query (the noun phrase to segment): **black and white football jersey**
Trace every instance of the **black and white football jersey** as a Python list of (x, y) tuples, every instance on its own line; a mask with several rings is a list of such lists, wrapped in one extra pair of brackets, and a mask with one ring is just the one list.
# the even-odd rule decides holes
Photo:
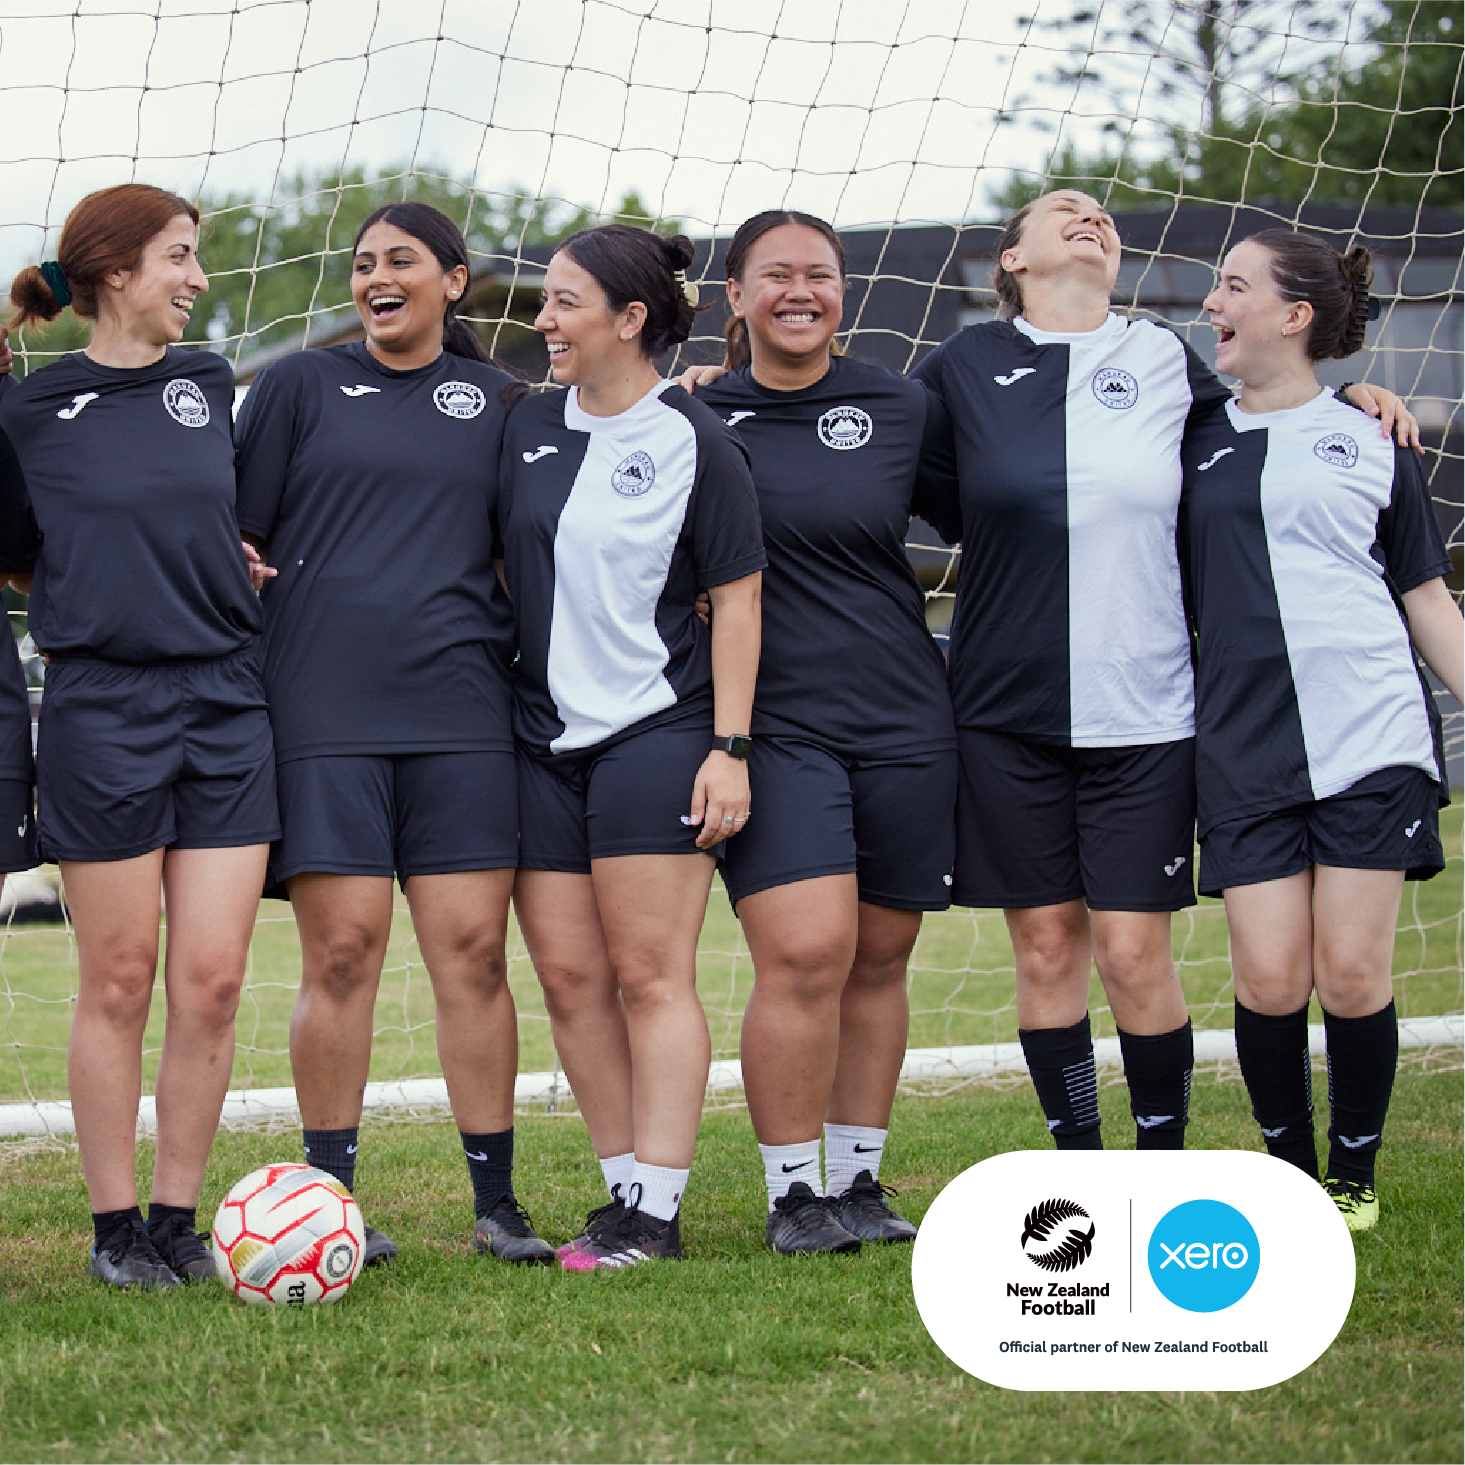
[[(881, 367), (835, 356), (825, 377), (801, 391), (777, 391), (758, 384), (748, 368), (730, 373), (695, 393), (734, 426), (749, 451), (769, 558), (762, 589), (762, 647), (752, 732), (800, 738), (853, 758), (955, 748), (955, 734), (943, 659), (925, 624), (923, 594), (904, 550), (911, 514), (934, 517), (917, 476), (924, 440), (942, 414), (939, 403), (918, 385)], [(959, 520), (948, 526), (955, 539)]]
[(1226, 399), (1228, 391), (1173, 331), (1112, 314), (1096, 332), (1063, 334), (1040, 331), (1022, 319), (969, 326), (927, 356), (913, 374), (941, 399), (950, 417), (962, 524), (962, 563), (951, 634), (950, 679), (957, 724), (1077, 747), (1133, 746), (1181, 740), (1194, 731), (1192, 674), (1175, 539), (1181, 484), (1180, 443), (1192, 411)]
[(1186, 439), (1182, 546), (1197, 633), (1197, 778), (1201, 834), (1226, 820), (1329, 797), (1381, 768), (1412, 765), (1442, 780), (1430, 702), (1420, 678), (1397, 597), (1449, 571), (1452, 566), (1415, 458), (1383, 437), (1376, 424), (1325, 392), (1299, 408), (1264, 414), (1244, 413), (1234, 401), (1205, 415)]
[(506, 430), (500, 478), (505, 566), (520, 641), (514, 728), (533, 751), (557, 754), (599, 746), (633, 728), (710, 714), (712, 707), (710, 632), (694, 612), (697, 592), (756, 573), (765, 563), (757, 501), (744, 449), (716, 413), (670, 382), (664, 382), (616, 417), (594, 417), (579, 406), (577, 388), (532, 396), (512, 413)]

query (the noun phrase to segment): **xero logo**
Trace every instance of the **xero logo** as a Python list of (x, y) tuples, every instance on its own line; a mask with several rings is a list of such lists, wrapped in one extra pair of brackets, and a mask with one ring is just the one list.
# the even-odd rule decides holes
[(1260, 1250), (1257, 1234), (1245, 1216), (1233, 1207), (1215, 1200), (1203, 1199), (1185, 1203), (1169, 1211), (1153, 1230), (1148, 1247), (1148, 1263), (1151, 1276), (1161, 1293), (1174, 1304), (1191, 1312), (1215, 1312), (1230, 1307), (1247, 1295), (1259, 1270)]

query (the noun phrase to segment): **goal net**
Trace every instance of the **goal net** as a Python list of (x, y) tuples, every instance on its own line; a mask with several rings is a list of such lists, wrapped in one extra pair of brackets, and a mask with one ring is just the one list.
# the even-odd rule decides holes
[[(66, 211), (89, 189), (136, 178), (197, 198), (210, 219), (202, 250), (211, 281), (189, 335), (231, 359), (242, 387), (281, 353), (353, 337), (346, 268), (355, 229), (374, 206), (403, 196), (438, 204), (461, 222), (474, 258), (466, 315), (503, 360), (542, 380), (546, 359), (530, 324), (553, 241), (586, 223), (618, 218), (693, 235), (704, 299), (719, 296), (724, 242), (744, 216), (779, 205), (827, 216), (843, 233), (851, 266), (845, 347), (863, 358), (906, 370), (944, 336), (995, 313), (989, 281), (999, 220), (1047, 186), (1082, 186), (1113, 210), (1126, 246), (1117, 303), (1175, 326), (1207, 360), (1214, 348), (1200, 308), (1216, 261), (1235, 239), (1280, 222), (1373, 248), (1382, 313), (1363, 352), (1332, 375), (1379, 382), (1409, 398), (1425, 432), (1425, 471), (1460, 577), (1462, 449), (1462, 40), (1459, 7), (1414, 0), (915, 0), (67, 0), (0, 0), (0, 59), (7, 81), (7, 146), (0, 160), (0, 278), (51, 254)], [(75, 947), (49, 870), (9, 882), (0, 941), (0, 1108), (65, 1099), (64, 1047), (76, 982)], [(956, 911), (927, 918), (910, 974), (913, 1050), (1003, 1044), (1016, 1038), (1012, 955), (1000, 913)], [(1444, 818), (1451, 869), (1406, 893), (1396, 954), (1398, 1010), (1410, 1018), (1457, 1016), (1463, 1009), (1459, 808)], [(299, 949), (287, 904), (262, 905), (240, 1018), (235, 1084), (255, 1091), (290, 1085), (286, 1027), (299, 978)], [(437, 1073), (430, 986), (402, 904), (378, 1001), (373, 1080), (431, 1080)], [(713, 890), (698, 972), (718, 1059), (734, 1060), (752, 967), (723, 893)], [(1175, 950), (1197, 1029), (1231, 1027), (1230, 970), (1223, 910), (1209, 901), (1175, 919)], [(555, 1055), (534, 974), (515, 933), (511, 959), (524, 1071), (554, 1073)], [(961, 560), (917, 522), (909, 545), (938, 635), (946, 627)], [(15, 341), (18, 371), (32, 370), (86, 340), (71, 316)], [(678, 360), (717, 360), (722, 314), (712, 310)], [(1461, 783), (1461, 714), (1441, 693), (1454, 784)], [(15, 633), (25, 634), (25, 602), (6, 592)], [(161, 1041), (162, 1001), (147, 1034), (150, 1065)], [(1096, 1031), (1114, 1033), (1096, 983)], [(39, 701), (44, 669), (28, 666)]]

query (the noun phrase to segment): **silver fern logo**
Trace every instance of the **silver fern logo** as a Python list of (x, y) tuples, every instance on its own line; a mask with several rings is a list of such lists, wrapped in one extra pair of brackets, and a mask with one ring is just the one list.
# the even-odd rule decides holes
[[(1062, 1274), (1082, 1265), (1092, 1253), (1095, 1227), (1083, 1207), (1067, 1199), (1054, 1198), (1041, 1202), (1027, 1213), (1019, 1244), (1031, 1262), (1046, 1271)], [(1086, 1231), (1082, 1223), (1089, 1222)]]

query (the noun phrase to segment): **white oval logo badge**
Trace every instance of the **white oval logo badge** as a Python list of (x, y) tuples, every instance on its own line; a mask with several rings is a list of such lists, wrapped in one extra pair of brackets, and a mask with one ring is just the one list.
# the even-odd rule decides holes
[(1138, 399), (1138, 383), (1130, 373), (1120, 368), (1108, 367), (1098, 371), (1093, 378), (1092, 389), (1097, 399), (1107, 407), (1116, 410), (1126, 410), (1133, 407)]
[(619, 495), (630, 498), (638, 497), (649, 491), (655, 480), (655, 468), (652, 459), (643, 451), (636, 451), (626, 458), (616, 467), (611, 476), (612, 486)]
[(1358, 458), (1358, 446), (1355, 440), (1345, 433), (1333, 433), (1315, 443), (1313, 451), (1321, 460), (1339, 467), (1351, 469), (1356, 463)]
[(461, 381), (448, 381), (440, 384), (434, 391), (433, 400), (439, 411), (453, 418), (464, 420), (473, 418), (480, 414), (486, 405), (484, 393), (474, 384)]
[(845, 405), (833, 408), (823, 414), (818, 421), (817, 429), (820, 440), (825, 446), (838, 451), (854, 450), (863, 446), (871, 439), (874, 424), (868, 413), (858, 407)]
[(173, 379), (165, 385), (163, 397), (166, 410), (178, 423), (191, 428), (201, 428), (208, 425), (210, 418), (210, 410), (204, 393), (195, 383), (187, 379)]

